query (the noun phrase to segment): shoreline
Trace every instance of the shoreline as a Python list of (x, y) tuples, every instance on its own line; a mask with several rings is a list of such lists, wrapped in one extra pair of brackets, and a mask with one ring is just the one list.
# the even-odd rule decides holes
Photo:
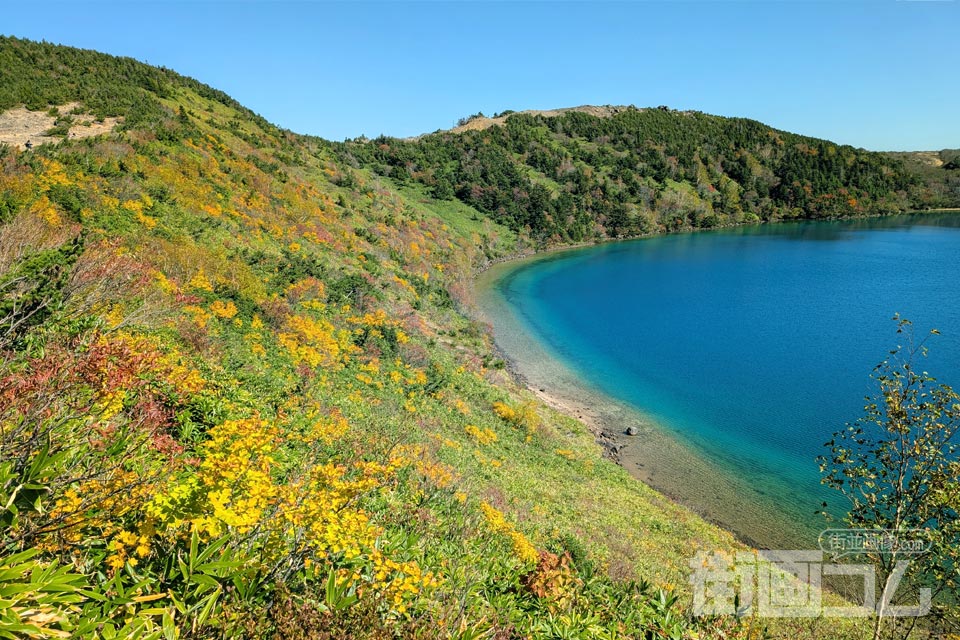
[[(680, 440), (669, 428), (639, 409), (596, 388), (553, 354), (522, 326), (495, 292), (496, 282), (523, 264), (552, 256), (556, 250), (502, 263), (492, 273), (489, 269), (473, 279), (475, 316), (492, 327), (495, 348), (506, 364), (506, 370), (515, 383), (528, 390), (544, 404), (584, 425), (593, 435), (604, 456), (660, 495), (732, 535), (740, 542), (756, 549), (803, 548), (816, 542), (810, 531), (799, 531), (796, 523), (762, 502), (762, 494), (744, 482), (738, 482)], [(626, 429), (633, 427), (636, 435), (626, 435)]]
[(625, 237), (604, 238), (567, 244), (551, 245), (541, 249), (529, 247), (521, 251), (485, 261), (472, 270), (474, 284), (477, 279), (488, 271), (501, 265), (513, 264), (574, 250), (615, 243), (629, 242), (673, 235), (731, 230), (740, 228), (759, 227), (771, 225), (880, 219), (894, 216), (935, 214), (940, 213), (960, 213), (960, 207), (901, 211), (857, 216), (851, 216), (819, 219), (803, 218), (731, 224), (710, 228), (694, 228), (658, 233), (651, 233)]
[[(638, 241), (672, 234), (653, 234), (634, 238), (556, 246), (538, 252), (530, 250), (487, 262), (471, 278), (472, 316), (490, 325), (495, 347), (515, 383), (527, 389), (543, 403), (586, 426), (606, 457), (659, 494), (730, 533), (742, 542), (756, 548), (806, 548), (816, 544), (816, 533), (830, 524), (816, 522), (805, 501), (776, 503), (765, 490), (703, 455), (674, 427), (652, 416), (649, 409), (635, 406), (611, 396), (573, 370), (567, 362), (548, 345), (541, 343), (534, 333), (509, 305), (498, 284), (523, 267), (564, 254), (614, 242)], [(925, 215), (960, 211), (938, 209), (897, 215)], [(812, 515), (809, 522), (796, 515), (808, 512)], [(636, 435), (625, 435), (628, 427), (636, 428)]]

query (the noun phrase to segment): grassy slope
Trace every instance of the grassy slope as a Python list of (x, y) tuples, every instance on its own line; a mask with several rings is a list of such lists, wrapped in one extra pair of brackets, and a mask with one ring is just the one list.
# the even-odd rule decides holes
[[(513, 251), (516, 236), (463, 204), (431, 201), (416, 187), (395, 188), (389, 181), (336, 162), (321, 142), (279, 131), (221, 98), (174, 79), (160, 92), (156, 111), (107, 138), (47, 145), (26, 153), (3, 150), (1, 246), (4, 302), (25, 294), (49, 297), (50, 316), (12, 329), (15, 312), (5, 307), (0, 418), (4, 423), (3, 503), (19, 505), (1, 524), (5, 555), (28, 548), (41, 552), (24, 571), (48, 571), (57, 557), (71, 572), (70, 587), (54, 584), (46, 597), (21, 586), (21, 606), (4, 605), (0, 625), (29, 624), (36, 635), (162, 635), (164, 625), (203, 634), (470, 637), (474, 632), (499, 637), (587, 637), (711, 635), (720, 627), (745, 637), (751, 632), (731, 620), (685, 621), (687, 557), (696, 549), (739, 549), (731, 536), (665, 499), (604, 459), (585, 427), (538, 404), (499, 369), (488, 337), (450, 301), (468, 299), (466, 284), (475, 265)], [(37, 254), (63, 265), (14, 282)], [(41, 460), (36, 433), (49, 439), (60, 458)], [(609, 581), (608, 576), (651, 580), (667, 591)], [(812, 633), (816, 623), (781, 624), (778, 634)], [(56, 253), (83, 234), (82, 253), (74, 259)], [(530, 543), (571, 559), (530, 558)], [(349, 607), (327, 576), (361, 598)], [(17, 494), (24, 478), (50, 491)], [(196, 555), (205, 549), (223, 566), (203, 565)]]

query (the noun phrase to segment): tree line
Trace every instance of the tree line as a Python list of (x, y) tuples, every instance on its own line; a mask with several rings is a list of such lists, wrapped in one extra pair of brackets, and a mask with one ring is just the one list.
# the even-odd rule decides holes
[(369, 168), (400, 183), (414, 182), (425, 186), (434, 198), (459, 200), (489, 215), (496, 221), (547, 241), (564, 242), (783, 219), (824, 218), (880, 214), (908, 209), (918, 179), (897, 158), (773, 129), (756, 121), (665, 109), (640, 109), (631, 107), (605, 118), (573, 110), (554, 117), (520, 113), (510, 115), (502, 126), (458, 133), (440, 132), (409, 141), (382, 136), (370, 141), (349, 141), (333, 146)]

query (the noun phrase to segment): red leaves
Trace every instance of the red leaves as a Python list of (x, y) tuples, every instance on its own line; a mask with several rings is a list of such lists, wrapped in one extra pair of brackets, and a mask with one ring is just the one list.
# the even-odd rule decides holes
[(302, 280), (288, 287), (285, 293), (289, 304), (295, 305), (305, 300), (314, 300), (325, 299), (326, 295), (326, 288), (323, 282), (313, 277), (307, 277)]
[(175, 299), (178, 304), (189, 305), (196, 305), (201, 303), (203, 299), (196, 295), (192, 294), (180, 293), (176, 293)]
[(48, 345), (43, 356), (29, 359), (0, 380), (0, 417), (19, 417), (38, 426), (50, 420), (93, 416), (97, 419), (90, 427), (90, 444), (96, 448), (105, 446), (112, 440), (117, 420), (124, 420), (147, 435), (155, 448), (166, 453), (173, 453), (180, 450), (179, 446), (167, 432), (173, 421), (172, 400), (164, 397), (166, 383), (164, 377), (167, 366), (162, 356), (148, 339), (128, 334), (106, 336), (93, 335), (84, 345)]
[(139, 390), (147, 385), (148, 381), (145, 377), (156, 365), (160, 356), (143, 341), (135, 339), (114, 340), (101, 338), (94, 343), (75, 365), (79, 383), (98, 389), (103, 393), (109, 393), (115, 390), (124, 390), (128, 391)]
[(144, 398), (129, 411), (130, 419), (149, 435), (151, 443), (154, 449), (163, 454), (172, 456), (184, 452), (184, 447), (173, 438), (168, 431), (173, 422), (173, 412), (155, 397), (151, 395)]
[(122, 247), (119, 242), (104, 242), (89, 248), (81, 255), (74, 269), (67, 287), (67, 292), (70, 303), (73, 307), (84, 313), (99, 309), (111, 303), (122, 302), (138, 296), (149, 284), (152, 278), (153, 270)]
[(264, 316), (273, 327), (282, 327), (286, 322), (287, 318), (292, 315), (292, 309), (289, 303), (285, 300), (281, 298), (272, 298), (262, 302), (260, 306)]

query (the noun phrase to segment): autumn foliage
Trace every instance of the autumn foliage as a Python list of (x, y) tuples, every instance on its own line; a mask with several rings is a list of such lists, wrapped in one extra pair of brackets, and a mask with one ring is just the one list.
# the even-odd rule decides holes
[[(558, 546), (554, 522), (534, 518), (504, 491), (513, 455), (531, 467), (559, 459), (570, 469), (579, 458), (554, 454), (560, 444), (536, 408), (491, 383), (489, 339), (454, 308), (453, 296), (474, 267), (505, 247), (488, 225), (444, 217), (333, 155), (321, 142), (280, 131), (199, 82), (102, 56), (97, 63), (143, 82), (115, 92), (117, 113), (127, 124), (110, 136), (43, 145), (27, 152), (0, 148), (0, 637), (433, 637), (592, 637), (598, 628), (610, 637), (680, 637), (687, 624), (654, 608), (651, 583), (615, 583), (602, 574), (587, 582)], [(36, 65), (55, 57), (64, 86), (44, 83), (38, 96), (73, 92), (107, 110), (103, 96), (88, 96), (80, 78), (89, 53), (35, 44)], [(612, 603), (627, 597), (638, 614), (625, 623)]]

